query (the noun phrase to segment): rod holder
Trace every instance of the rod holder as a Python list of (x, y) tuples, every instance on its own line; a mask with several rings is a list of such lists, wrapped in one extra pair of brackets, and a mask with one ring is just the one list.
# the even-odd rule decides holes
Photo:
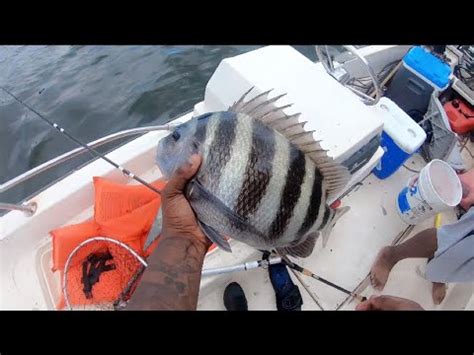
[(37, 209), (37, 203), (35, 202), (29, 202), (31, 203), (23, 204), (18, 204), (0, 203), (0, 209), (5, 210), (16, 210), (24, 212), (27, 217), (33, 216)]

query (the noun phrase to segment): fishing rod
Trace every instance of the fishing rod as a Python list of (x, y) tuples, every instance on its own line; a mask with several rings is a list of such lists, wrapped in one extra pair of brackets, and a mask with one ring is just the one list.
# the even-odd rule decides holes
[[(131, 178), (145, 186), (156, 193), (161, 195), (161, 191), (134, 174), (134, 173), (118, 164), (113, 161), (73, 136), (73, 135), (69, 133), (63, 128), (56, 123), (53, 122), (20, 99), (11, 92), (2, 86), (0, 88), (15, 100), (31, 111), (49, 125), (54, 128), (74, 142), (85, 149), (95, 157), (102, 159), (121, 171), (125, 175)], [(163, 130), (170, 130), (173, 126), (173, 124), (163, 125)]]
[(264, 259), (231, 266), (217, 268), (205, 269), (201, 272), (203, 277), (208, 276), (218, 275), (241, 271), (246, 271), (258, 268), (266, 268), (270, 265), (278, 264), (282, 263), (290, 268), (319, 281), (340, 291), (350, 295), (360, 301), (365, 301), (367, 298), (356, 293), (352, 292), (321, 277), (291, 261), (286, 256), (280, 256), (282, 257), (264, 258)]
[(291, 261), (286, 257), (282, 255), (282, 259), (285, 265), (305, 275), (313, 278), (325, 284), (334, 288), (351, 296), (362, 302), (368, 299), (367, 298), (356, 293), (352, 292), (325, 279), (321, 277), (316, 275), (312, 272)]
[(264, 259), (255, 261), (247, 262), (243, 264), (234, 265), (226, 267), (213, 268), (209, 269), (204, 269), (202, 272), (202, 276), (210, 276), (223, 274), (240, 271), (245, 271), (257, 268), (266, 268), (270, 265), (278, 264), (282, 263), (282, 257), (276, 257), (274, 258)]

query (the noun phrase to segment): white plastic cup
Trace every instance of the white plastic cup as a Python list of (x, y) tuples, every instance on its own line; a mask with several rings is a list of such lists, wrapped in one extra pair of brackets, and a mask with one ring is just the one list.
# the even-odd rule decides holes
[(462, 189), (460, 180), (455, 171), (445, 161), (434, 159), (423, 168), (419, 174), (410, 178), (406, 187), (399, 193), (397, 201), (397, 209), (400, 216), (403, 221), (409, 224), (416, 224), (441, 212), (445, 211), (458, 205), (462, 198)]

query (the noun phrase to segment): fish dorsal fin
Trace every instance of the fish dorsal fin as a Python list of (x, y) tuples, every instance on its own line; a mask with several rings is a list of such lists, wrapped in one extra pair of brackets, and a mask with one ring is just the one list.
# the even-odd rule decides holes
[(289, 104), (281, 106), (276, 106), (276, 102), (286, 94), (278, 95), (272, 98), (267, 97), (273, 89), (264, 92), (253, 97), (252, 99), (245, 101), (246, 96), (253, 90), (253, 86), (227, 110), (230, 111), (247, 115), (262, 122), (269, 127), (272, 128), (284, 136), (295, 145), (311, 159), (321, 172), (325, 180), (328, 194), (331, 197), (342, 188), (346, 185), (350, 178), (350, 174), (347, 168), (334, 161), (334, 159), (328, 155), (326, 150), (321, 147), (320, 142), (314, 139), (314, 131), (306, 131), (304, 128), (305, 122), (299, 122), (300, 113), (288, 115), (283, 111), (293, 105)]

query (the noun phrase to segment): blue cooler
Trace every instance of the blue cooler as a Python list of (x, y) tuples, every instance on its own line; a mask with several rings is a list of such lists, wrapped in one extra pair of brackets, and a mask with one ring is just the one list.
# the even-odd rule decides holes
[(384, 126), (381, 139), (381, 146), (384, 150), (384, 154), (378, 164), (373, 171), (374, 175), (381, 179), (385, 179), (391, 175), (403, 165), (406, 160), (418, 150), (426, 139), (426, 133), (419, 125), (391, 100), (383, 96), (377, 104), (377, 109), (381, 111), (384, 123)]
[(441, 91), (445, 90), (449, 86), (450, 78), (452, 73), (451, 66), (421, 46), (416, 46), (409, 50), (407, 54), (403, 57), (402, 65), (388, 86), (385, 95), (393, 101), (412, 118), (417, 122), (421, 121), (428, 108), (431, 95), (434, 90)]

